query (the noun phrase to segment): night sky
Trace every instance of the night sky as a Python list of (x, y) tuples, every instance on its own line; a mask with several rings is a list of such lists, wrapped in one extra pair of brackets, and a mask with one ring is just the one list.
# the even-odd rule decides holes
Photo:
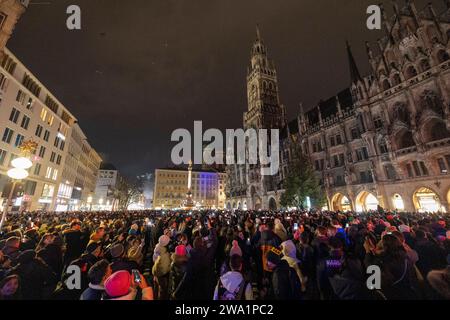
[[(175, 128), (186, 128), (193, 131), (193, 120), (202, 120), (204, 128), (242, 128), (242, 114), (247, 109), (246, 96), (246, 77), (251, 45), (255, 39), (255, 25), (259, 23), (262, 36), (277, 67), (281, 101), (287, 107), (289, 118), (295, 118), (300, 100), (307, 108), (349, 86), (349, 75), (345, 44), (346, 38), (351, 42), (354, 55), (363, 74), (368, 71), (364, 40), (375, 41), (382, 33), (366, 29), (366, 7), (380, 1), (352, 0), (85, 0), (32, 0), (32, 4), (20, 21), (8, 46), (14, 53), (78, 119), (90, 142), (107, 162), (113, 162), (125, 175), (132, 175), (153, 172), (154, 168), (170, 165), (171, 133)], [(82, 31), (71, 31), (66, 28), (66, 8), (72, 4), (80, 5), (82, 12)], [(435, 7), (442, 9), (444, 1), (434, 0)], [(416, 1), (419, 10), (430, 1)], [(388, 12), (392, 12), (391, 1), (384, 1)]]

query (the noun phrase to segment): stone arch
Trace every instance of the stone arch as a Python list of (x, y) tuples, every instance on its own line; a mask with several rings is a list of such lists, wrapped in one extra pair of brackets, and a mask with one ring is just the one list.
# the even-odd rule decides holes
[(251, 188), (251, 196), (253, 207), (254, 210), (258, 210), (262, 208), (262, 201), (258, 194), (257, 193), (256, 188), (257, 187), (253, 186)]
[(447, 128), (445, 122), (441, 119), (437, 117), (432, 117), (424, 123), (421, 127), (421, 131), (424, 142), (429, 142), (436, 141), (448, 138), (450, 138), (450, 133)]
[(345, 195), (341, 193), (337, 193), (332, 197), (331, 204), (331, 210), (340, 211), (350, 211), (352, 210), (352, 206), (349, 198)]
[(228, 202), (226, 206), (227, 211), (228, 210), (231, 210), (232, 208), (231, 202)]
[(420, 68), (422, 72), (423, 72), (431, 68), (430, 62), (429, 62), (428, 58), (422, 58), (420, 61)]
[(441, 99), (440, 98), (434, 91), (430, 90), (426, 90), (421, 94), (420, 99), (420, 103), (423, 110), (427, 109), (431, 110), (435, 112), (439, 115), (443, 115), (443, 104)]
[(237, 204), (237, 209), (240, 210), (242, 209), (241, 203), (239, 200)]
[(394, 86), (401, 84), (402, 81), (399, 73), (397, 72), (393, 74), (392, 79), (391, 81)]
[(409, 125), (410, 121), (410, 114), (407, 105), (403, 102), (398, 102), (394, 104), (393, 108), (392, 117), (393, 117), (392, 122), (397, 121), (399, 121)]
[(232, 209), (236, 209), (236, 204), (237, 203), (233, 202), (232, 207)]
[(414, 146), (415, 144), (412, 131), (409, 130), (405, 128), (403, 128), (397, 132), (395, 136), (396, 146), (398, 150), (408, 148)]
[(404, 72), (405, 75), (405, 79), (410, 79), (416, 76), (417, 76), (418, 73), (416, 67), (414, 65), (410, 65), (408, 66), (407, 66)]
[(243, 210), (248, 210), (247, 201), (244, 201), (243, 204)]
[(403, 198), (400, 194), (397, 193), (392, 196), (392, 200), (393, 208), (396, 210), (400, 211), (404, 211), (405, 209), (405, 204)]
[(389, 90), (391, 87), (391, 85), (388, 79), (384, 79), (382, 82), (382, 85), (383, 91)]
[(356, 198), (355, 204), (356, 210), (356, 211), (360, 212), (364, 211), (377, 210), (379, 203), (379, 202), (376, 196), (371, 193), (367, 191), (361, 191)]
[(413, 197), (413, 202), (416, 210), (420, 212), (438, 212), (442, 210), (441, 201), (438, 194), (433, 189), (426, 187), (420, 187), (414, 192)]
[(269, 209), (273, 211), (277, 210), (277, 203), (274, 197), (270, 197), (269, 200)]
[(438, 63), (442, 63), (450, 59), (450, 57), (447, 51), (443, 49), (440, 49), (436, 54), (436, 55), (438, 62)]

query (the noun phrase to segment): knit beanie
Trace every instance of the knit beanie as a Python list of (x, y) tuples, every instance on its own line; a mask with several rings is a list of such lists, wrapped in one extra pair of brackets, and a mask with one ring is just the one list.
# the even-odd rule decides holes
[(176, 255), (180, 257), (185, 257), (187, 256), (187, 252), (186, 247), (185, 245), (178, 245), (175, 249), (175, 255)]
[(242, 251), (240, 247), (239, 246), (238, 242), (235, 240), (232, 241), (232, 246), (230, 250), (230, 257), (234, 255), (238, 255), (242, 257)]
[(168, 245), (170, 241), (170, 237), (167, 236), (167, 235), (163, 235), (159, 237), (158, 243), (163, 247), (167, 246)]
[(117, 258), (123, 255), (123, 254), (125, 250), (123, 245), (119, 243), (114, 245), (110, 248), (110, 253), (113, 258)]
[(131, 276), (129, 272), (124, 270), (122, 270), (114, 273), (106, 280), (104, 285), (106, 293), (112, 298), (124, 296), (128, 294), (130, 290), (131, 284)]

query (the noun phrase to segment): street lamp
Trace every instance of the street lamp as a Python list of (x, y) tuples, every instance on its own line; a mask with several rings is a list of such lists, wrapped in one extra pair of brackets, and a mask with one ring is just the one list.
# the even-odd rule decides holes
[(22, 157), (13, 160), (11, 163), (14, 168), (10, 169), (7, 173), (8, 177), (12, 178), (12, 185), (5, 208), (4, 208), (2, 216), (0, 223), (0, 231), (3, 226), (6, 219), (8, 209), (11, 204), (14, 191), (17, 183), (21, 180), (26, 179), (29, 175), (28, 171), (25, 169), (29, 169), (32, 165), (31, 161), (28, 158)]

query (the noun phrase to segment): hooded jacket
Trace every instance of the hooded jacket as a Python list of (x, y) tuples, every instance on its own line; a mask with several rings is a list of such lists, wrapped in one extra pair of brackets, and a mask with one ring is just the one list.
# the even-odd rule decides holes
[(171, 300), (187, 300), (190, 293), (190, 288), (186, 285), (190, 283), (190, 271), (188, 267), (188, 260), (177, 256), (173, 253), (172, 258), (173, 261), (170, 268), (169, 283), (169, 292)]
[[(220, 281), (225, 289), (230, 292), (235, 292), (239, 287), (244, 279), (240, 272), (233, 271), (229, 271), (220, 277)], [(250, 283), (248, 283), (245, 288), (241, 300), (254, 300), (253, 295), (252, 287)], [(215, 289), (214, 296), (214, 300), (219, 300), (219, 282)]]

